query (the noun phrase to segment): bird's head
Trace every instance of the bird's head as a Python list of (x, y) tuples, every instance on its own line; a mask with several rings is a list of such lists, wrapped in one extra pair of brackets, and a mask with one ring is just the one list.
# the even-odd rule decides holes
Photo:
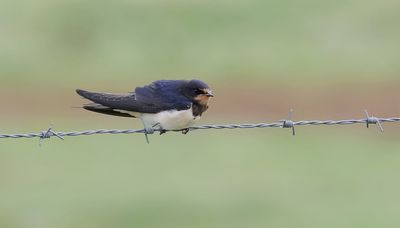
[(187, 97), (192, 101), (199, 104), (203, 105), (207, 105), (209, 101), (210, 98), (214, 96), (211, 90), (208, 85), (203, 82), (199, 80), (190, 80), (185, 86), (183, 90), (184, 93), (186, 97)]

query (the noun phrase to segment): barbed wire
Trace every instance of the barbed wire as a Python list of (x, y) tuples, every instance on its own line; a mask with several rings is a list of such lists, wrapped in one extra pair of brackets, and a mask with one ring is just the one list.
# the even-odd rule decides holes
[[(309, 120), (293, 121), (292, 116), (293, 110), (290, 110), (288, 119), (279, 121), (274, 123), (259, 123), (251, 124), (253, 123), (243, 124), (219, 124), (195, 126), (189, 128), (189, 131), (215, 129), (243, 129), (266, 128), (288, 128), (292, 129), (292, 136), (296, 135), (295, 126), (301, 126), (310, 125), (314, 126), (319, 125), (324, 125), (328, 126), (337, 125), (366, 124), (367, 129), (372, 124), (377, 124), (381, 132), (384, 132), (382, 123), (389, 122), (389, 123), (400, 122), (400, 117), (382, 118), (369, 115), (367, 110), (365, 110), (365, 118), (361, 119), (335, 120)], [(0, 139), (10, 138), (14, 139), (25, 138), (39, 138), (40, 142), (44, 139), (52, 138), (53, 136), (63, 140), (65, 136), (85, 136), (101, 134), (131, 134), (140, 133), (146, 135), (147, 142), (149, 142), (147, 136), (148, 134), (152, 134), (155, 132), (165, 133), (167, 131), (160, 129), (127, 129), (123, 130), (113, 129), (107, 129), (91, 130), (71, 132), (55, 132), (52, 126), (45, 131), (35, 133), (13, 134), (0, 134)]]

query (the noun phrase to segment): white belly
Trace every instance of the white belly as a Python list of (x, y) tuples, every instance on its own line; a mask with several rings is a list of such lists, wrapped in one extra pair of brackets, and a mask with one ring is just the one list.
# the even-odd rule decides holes
[(140, 116), (141, 119), (146, 128), (154, 127), (155, 128), (160, 127), (165, 130), (181, 130), (189, 127), (193, 125), (201, 117), (194, 117), (191, 109), (187, 109), (189, 110), (175, 111), (177, 110), (165, 111), (155, 114), (142, 113)]

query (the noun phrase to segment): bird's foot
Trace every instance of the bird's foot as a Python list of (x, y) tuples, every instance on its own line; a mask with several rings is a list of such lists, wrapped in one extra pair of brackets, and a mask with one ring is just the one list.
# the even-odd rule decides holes
[(184, 128), (186, 129), (182, 129), (182, 134), (186, 135), (190, 130), (189, 128)]
[(155, 129), (160, 132), (160, 135), (167, 133), (167, 130), (163, 129), (160, 123), (157, 123), (151, 127), (154, 129)]

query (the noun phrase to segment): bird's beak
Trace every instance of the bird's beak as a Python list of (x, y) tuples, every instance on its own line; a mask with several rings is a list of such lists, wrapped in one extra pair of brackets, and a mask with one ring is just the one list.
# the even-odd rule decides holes
[(211, 90), (208, 90), (206, 94), (207, 97), (214, 97), (214, 95)]

